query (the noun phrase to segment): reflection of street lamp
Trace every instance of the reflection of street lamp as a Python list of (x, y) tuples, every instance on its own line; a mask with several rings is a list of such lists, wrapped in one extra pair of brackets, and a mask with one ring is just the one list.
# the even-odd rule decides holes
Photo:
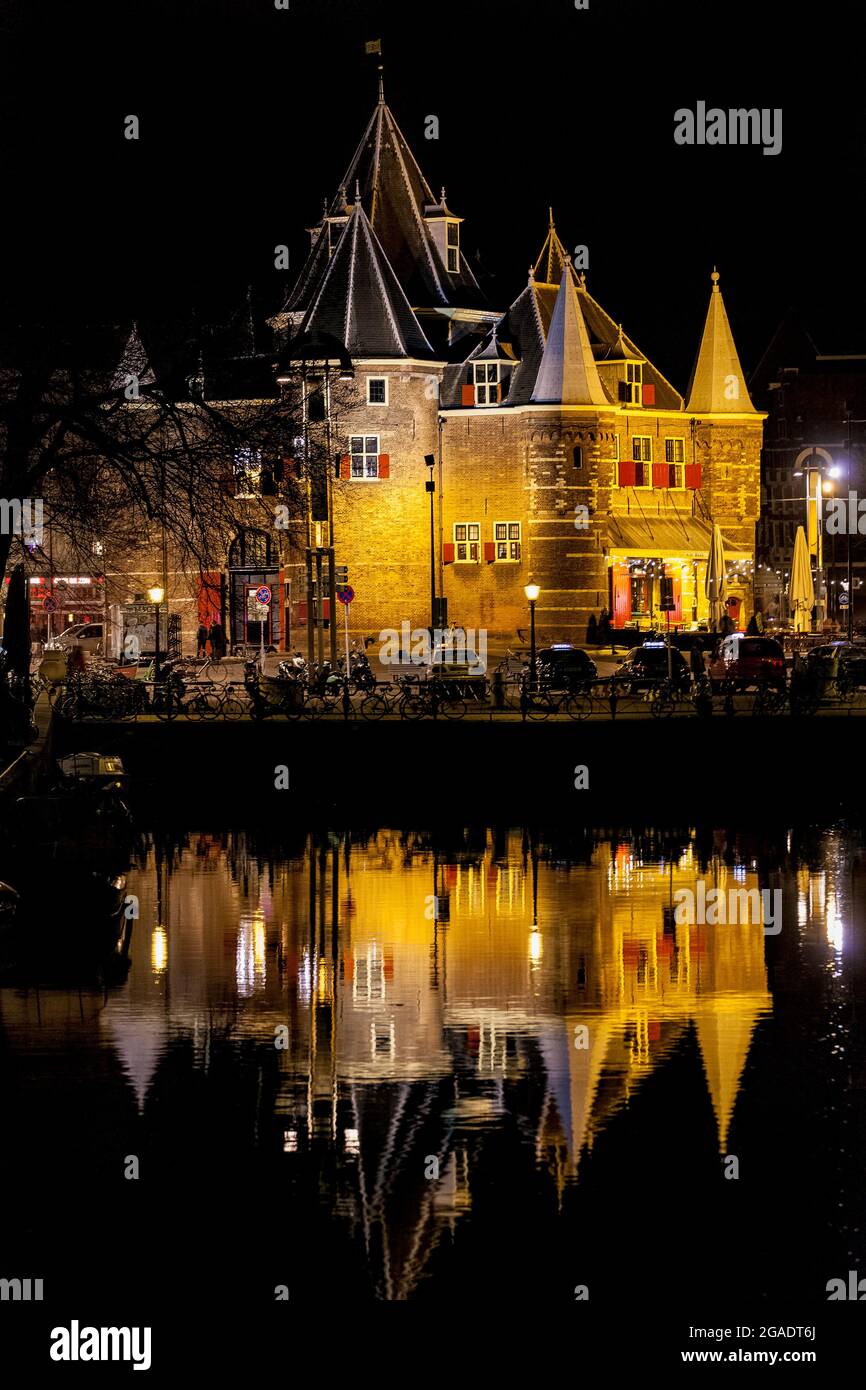
[(536, 690), (536, 644), (535, 605), (540, 593), (540, 586), (531, 580), (524, 587), (525, 596), (529, 603), (530, 609), (530, 690)]
[(166, 593), (160, 585), (155, 585), (148, 590), (148, 598), (155, 607), (156, 619), (156, 639), (154, 665), (154, 681), (158, 683), (159, 677), (160, 643), (159, 625), (160, 621), (160, 607)]
[[(832, 485), (822, 483), (822, 465), (832, 466), (834, 460), (826, 450), (817, 446), (802, 449), (796, 458), (793, 476), (797, 478), (806, 476), (806, 495), (807, 543), (810, 555), (815, 555), (818, 586), (816, 601), (818, 614), (817, 627), (820, 632), (826, 613), (826, 599), (823, 566), (823, 551), (820, 498), (826, 492), (832, 491)], [(812, 473), (817, 474), (814, 487), (812, 487)]]
[(433, 475), (436, 460), (434, 455), (429, 454), (425, 456), (425, 463), (431, 473), (425, 484), (425, 488), (430, 497), (430, 546), (431, 568), (431, 642), (435, 641), (434, 633), (437, 623), (435, 556), (434, 496), (435, 490), (435, 483)]

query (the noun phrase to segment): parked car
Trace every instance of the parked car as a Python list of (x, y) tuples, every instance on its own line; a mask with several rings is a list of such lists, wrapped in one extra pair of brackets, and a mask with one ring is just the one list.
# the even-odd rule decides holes
[(544, 687), (557, 690), (584, 691), (597, 676), (597, 668), (595, 663), (585, 651), (570, 644), (558, 644), (541, 650), (537, 657), (540, 684)]
[(66, 629), (55, 638), (47, 646), (47, 650), (60, 648), (67, 651), (76, 648), (91, 653), (103, 653), (103, 625), (100, 621), (75, 625)]
[(734, 632), (723, 639), (718, 653), (709, 664), (709, 676), (714, 688), (718, 689), (724, 683), (732, 682), (739, 689), (762, 685), (768, 685), (783, 690), (786, 685), (786, 666), (783, 648), (777, 640), (765, 636), (751, 637), (741, 632)]
[(651, 688), (667, 680), (670, 671), (675, 687), (684, 691), (690, 689), (691, 681), (689, 664), (678, 649), (661, 641), (650, 641), (632, 650), (623, 660), (612, 678), (614, 683), (633, 693)]
[(809, 672), (818, 675), (824, 684), (835, 681), (848, 688), (866, 687), (866, 645), (841, 640), (812, 648), (806, 656), (806, 667)]

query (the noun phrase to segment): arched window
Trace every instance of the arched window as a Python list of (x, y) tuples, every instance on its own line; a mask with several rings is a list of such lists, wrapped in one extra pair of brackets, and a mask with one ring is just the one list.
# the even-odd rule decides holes
[(252, 569), (260, 569), (268, 567), (273, 563), (271, 538), (266, 532), (251, 528), (242, 528), (229, 547), (228, 564), (229, 568)]
[(580, 445), (575, 445), (572, 450), (573, 466), (577, 469), (583, 469), (583, 447)]

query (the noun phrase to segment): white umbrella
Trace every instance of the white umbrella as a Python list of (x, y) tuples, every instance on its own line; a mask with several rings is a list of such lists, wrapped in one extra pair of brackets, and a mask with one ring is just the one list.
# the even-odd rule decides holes
[(798, 526), (796, 533), (788, 591), (790, 606), (794, 616), (794, 628), (797, 633), (809, 631), (811, 624), (811, 613), (815, 600), (810, 558), (804, 527)]
[(705, 581), (705, 593), (710, 605), (710, 620), (712, 629), (717, 631), (721, 618), (722, 606), (726, 591), (725, 557), (722, 536), (719, 526), (714, 524), (710, 549), (708, 554)]

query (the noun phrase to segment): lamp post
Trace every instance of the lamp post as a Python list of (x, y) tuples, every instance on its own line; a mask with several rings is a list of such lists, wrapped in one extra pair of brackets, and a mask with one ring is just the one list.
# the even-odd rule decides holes
[(435, 455), (429, 454), (425, 456), (425, 463), (431, 473), (425, 484), (425, 490), (429, 494), (430, 504), (430, 537), (431, 621), (430, 629), (431, 643), (435, 642), (435, 631), (437, 615), (436, 592), (436, 568), (434, 506), (435, 484), (433, 473), (436, 462)]
[(156, 622), (155, 654), (154, 661), (154, 683), (156, 684), (159, 680), (160, 642), (159, 626), (160, 622), (160, 608), (164, 598), (165, 592), (161, 586), (155, 585), (148, 590), (148, 597), (155, 608)]
[(535, 691), (537, 687), (536, 672), (536, 643), (535, 606), (540, 593), (540, 586), (531, 580), (524, 586), (524, 594), (529, 603), (530, 611), (530, 690)]

